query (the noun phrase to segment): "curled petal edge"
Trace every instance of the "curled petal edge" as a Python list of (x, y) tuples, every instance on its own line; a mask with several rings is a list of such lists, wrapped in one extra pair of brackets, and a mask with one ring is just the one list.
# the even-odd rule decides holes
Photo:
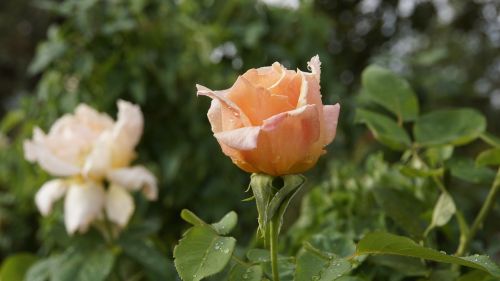
[(257, 144), (259, 135), (261, 130), (261, 126), (255, 126), (251, 127), (243, 127), (238, 129), (216, 133), (214, 135), (217, 139), (219, 141), (223, 143), (232, 148), (239, 150), (252, 150), (257, 148)]
[(197, 95), (200, 96), (200, 95), (209, 97), (213, 99), (217, 99), (221, 104), (221, 106), (225, 106), (226, 107), (235, 113), (235, 115), (239, 116), (239, 117), (241, 121), (244, 126), (251, 126), (249, 119), (244, 113), (236, 104), (226, 97), (225, 98), (224, 92), (226, 91), (214, 91), (201, 85), (198, 84), (196, 85), (197, 89)]

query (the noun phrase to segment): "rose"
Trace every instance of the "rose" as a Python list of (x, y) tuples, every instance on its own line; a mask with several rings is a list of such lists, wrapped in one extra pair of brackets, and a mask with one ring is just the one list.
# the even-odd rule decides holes
[(288, 70), (278, 63), (274, 63), (272, 66), (249, 70), (237, 79), (234, 85), (229, 89), (221, 91), (214, 91), (197, 84), (198, 95), (204, 95), (213, 99), (208, 112), (208, 116), (213, 132), (223, 151), (239, 167), (247, 172), (267, 174), (277, 176), (304, 172), (314, 166), (321, 155), (325, 152), (324, 147), (332, 141), (335, 137), (340, 105), (323, 105), (321, 100), (320, 87), (320, 64), (319, 56), (314, 56), (307, 65), (312, 73)]
[[(139, 107), (124, 101), (118, 101), (119, 112), (116, 123), (110, 116), (98, 112), (84, 104), (80, 104), (76, 109), (74, 114), (66, 114), (56, 121), (46, 135), (40, 128), (35, 128), (33, 139), (25, 141), (24, 148), (26, 159), (32, 162), (36, 162), (51, 175), (65, 177), (65, 179), (54, 179), (44, 184), (36, 194), (35, 203), (42, 214), (46, 215), (50, 213), (53, 203), (66, 194), (65, 203), (65, 224), (68, 232), (73, 233), (77, 230), (84, 232), (92, 221), (99, 217), (103, 211), (111, 221), (122, 227), (126, 225), (134, 209), (134, 202), (128, 191), (132, 191), (142, 189), (146, 197), (151, 200), (155, 200), (157, 196), (157, 189), (156, 178), (145, 168), (141, 166), (128, 167), (135, 156), (134, 150), (140, 139), (143, 128), (143, 116)], [(110, 183), (110, 187), (105, 191), (103, 182), (106, 178)]]

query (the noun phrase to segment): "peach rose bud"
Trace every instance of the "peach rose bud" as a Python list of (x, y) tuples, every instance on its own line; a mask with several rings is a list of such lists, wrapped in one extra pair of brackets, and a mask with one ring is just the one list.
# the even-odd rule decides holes
[(308, 64), (310, 72), (295, 71), (287, 69), (277, 62), (271, 66), (251, 69), (239, 77), (230, 89), (219, 91), (214, 91), (197, 84), (198, 95), (204, 95), (213, 99), (208, 113), (208, 117), (214, 134), (222, 149), (223, 153), (230, 157), (235, 164), (245, 171), (252, 173), (263, 173), (276, 176), (301, 173), (313, 167), (321, 155), (325, 153), (324, 147), (330, 143), (335, 137), (340, 108), (340, 104), (330, 105), (323, 105), (321, 100), (320, 87), (320, 63), (319, 56), (314, 56)]

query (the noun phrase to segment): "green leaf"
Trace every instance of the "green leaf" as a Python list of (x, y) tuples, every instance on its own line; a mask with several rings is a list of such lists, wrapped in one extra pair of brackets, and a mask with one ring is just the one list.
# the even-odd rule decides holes
[(91, 281), (101, 281), (107, 278), (114, 264), (115, 258), (111, 250), (104, 247), (87, 249), (79, 247), (73, 247), (68, 249), (63, 253), (37, 263), (30, 269), (25, 280), (36, 281), (48, 280), (65, 281)]
[(370, 257), (369, 261), (377, 266), (385, 266), (391, 268), (391, 269), (401, 273), (405, 276), (424, 276), (428, 275), (429, 271), (421, 260), (413, 258), (408, 257), (396, 256), (385, 256), (379, 255), (381, 256), (374, 256)]
[(366, 93), (372, 101), (382, 106), (396, 115), (399, 120), (407, 121), (414, 120), (417, 118), (419, 110), (418, 101), (413, 91), (407, 81), (399, 77), (388, 69), (375, 65), (370, 65), (362, 72), (362, 84)]
[(469, 182), (478, 184), (483, 183), (490, 183), (494, 180), (495, 176), (495, 172), (491, 169), (484, 166), (480, 166), (476, 165), (472, 159), (464, 158), (454, 158), (447, 161), (447, 166), (449, 167), (451, 174), (455, 177), (463, 180)]
[(262, 267), (259, 265), (248, 266), (241, 264), (236, 264), (231, 270), (229, 274), (229, 281), (260, 281), (262, 280), (263, 272)]
[(297, 262), (294, 281), (308, 281), (312, 280), (323, 281), (331, 281), (336, 280), (351, 270), (351, 264), (346, 260), (327, 253), (322, 252), (319, 250), (310, 246), (302, 248), (297, 257)]
[(492, 277), (491, 276), (483, 271), (475, 270), (473, 270), (459, 277), (457, 281), (484, 281), (489, 280), (494, 281), (490, 279)]
[(197, 281), (222, 271), (229, 261), (232, 255), (236, 241), (233, 237), (224, 237), (220, 236), (209, 226), (194, 226), (187, 231), (174, 249), (175, 266), (183, 281)]
[(32, 265), (27, 272), (24, 280), (27, 281), (44, 281), (49, 279), (50, 275), (50, 270), (52, 263), (52, 258), (47, 258), (49, 259), (44, 259), (37, 262)]
[(110, 273), (113, 267), (115, 259), (114, 255), (110, 249), (103, 249), (101, 250), (95, 250), (86, 257), (85, 262), (81, 265), (80, 271), (76, 280), (81, 281), (100, 281), (106, 279)]
[(496, 277), (500, 277), (500, 268), (495, 264), (486, 256), (481, 256), (477, 255), (465, 257), (461, 257), (451, 256), (433, 249), (422, 247), (409, 238), (383, 232), (374, 232), (366, 235), (358, 244), (356, 255), (376, 254), (396, 255), (419, 258), (440, 262), (460, 265), (482, 270), (487, 272)]
[(431, 272), (426, 280), (427, 281), (456, 281), (457, 277), (459, 276), (459, 272), (449, 269), (436, 269), (432, 271)]
[(270, 253), (268, 250), (262, 249), (250, 249), (247, 253), (247, 255), (246, 255), (249, 261), (256, 263), (266, 262), (270, 262)]
[(181, 218), (187, 222), (195, 226), (199, 226), (206, 225), (206, 223), (194, 213), (187, 209), (183, 209), (181, 212)]
[(28, 69), (29, 73), (36, 74), (44, 70), (50, 64), (65, 53), (68, 48), (67, 44), (62, 38), (61, 33), (58, 27), (53, 26), (49, 28), (48, 34), (49, 40), (42, 43), (38, 45), (36, 52), (36, 56), (31, 63)]
[(376, 201), (379, 206), (381, 206), (384, 211), (397, 225), (414, 237), (420, 237), (425, 230), (423, 221), (418, 218), (418, 217), (424, 210), (416, 197), (409, 192), (392, 188), (386, 188), (378, 187), (373, 190)]
[(17, 109), (19, 110), (13, 110), (8, 112), (2, 120), (1, 118), (0, 127), (0, 132), (6, 134), (10, 132), (10, 130), (11, 130), (23, 121), (25, 120), (26, 116), (25, 112), (23, 110)]
[(8, 281), (23, 280), (26, 273), (32, 264), (36, 262), (37, 257), (31, 254), (27, 253), (20, 253), (7, 257), (3, 262), (0, 271), (0, 280), (4, 281)]
[(77, 276), (81, 267), (85, 260), (85, 256), (84, 256), (82, 251), (79, 251), (73, 248), (70, 248), (65, 252), (54, 259), (50, 269), (50, 280), (65, 281), (71, 281), (75, 279), (75, 276)]
[(495, 149), (490, 149), (482, 152), (479, 155), (476, 159), (476, 164), (484, 166), (487, 165), (492, 165), (496, 166), (500, 165), (500, 148), (493, 148)]
[(453, 199), (447, 192), (443, 192), (438, 199), (438, 200), (434, 209), (432, 220), (432, 225), (439, 227), (445, 225), (449, 221), (456, 211), (456, 207)]
[[(270, 251), (263, 249), (250, 249), (247, 253), (247, 257), (250, 262), (255, 263), (261, 264), (263, 267), (265, 275), (271, 276), (272, 272), (270, 260)], [(289, 280), (293, 280), (293, 276), (295, 271), (294, 257), (290, 257), (286, 256), (278, 255), (278, 269), (280, 276), (280, 280), (285, 281)]]
[(310, 239), (307, 242), (311, 244), (314, 247), (324, 252), (332, 253), (340, 257), (346, 257), (351, 256), (355, 253), (356, 245), (349, 235), (342, 233), (338, 232), (339, 230), (332, 227), (324, 229), (319, 233), (312, 235)]
[(479, 137), (486, 130), (486, 119), (481, 113), (473, 109), (464, 108), (462, 109), (454, 109), (433, 111), (422, 116), (416, 120), (414, 128), (414, 134), (416, 142), (424, 146), (455, 145), (463, 145), (468, 143)]
[(395, 150), (403, 150), (411, 146), (411, 141), (408, 135), (404, 129), (399, 126), (395, 121), (381, 114), (361, 109), (356, 110), (356, 116), (355, 121), (358, 123), (362, 123), (366, 124), (376, 139), (385, 145)]
[(150, 272), (152, 276), (157, 276), (156, 280), (171, 280), (172, 275), (169, 269), (171, 262), (160, 252), (153, 247), (149, 245), (142, 239), (123, 239), (119, 241), (119, 243), (123, 249), (124, 253), (133, 260), (134, 260), (139, 264), (143, 266), (146, 272)]
[(226, 235), (230, 233), (234, 228), (236, 226), (238, 217), (236, 213), (232, 211), (228, 213), (218, 222), (211, 225), (216, 231), (219, 235)]
[[(295, 268), (295, 264), (292, 257), (289, 257), (284, 259), (278, 263), (278, 269), (280, 281), (297, 281), (294, 278)], [(264, 270), (264, 274), (268, 276), (272, 276), (272, 273), (271, 262), (262, 264)]]
[[(254, 263), (261, 263), (270, 262), (270, 253), (268, 250), (264, 249), (250, 249), (247, 253), (246, 257), (247, 255), (248, 260)], [(290, 258), (280, 255), (278, 255), (278, 260), (285, 260)]]
[(441, 168), (439, 169), (430, 169), (422, 168), (416, 169), (418, 168), (411, 167), (404, 165), (397, 165), (402, 174), (403, 174), (410, 177), (426, 177), (439, 176), (443, 175), (444, 171), (445, 170)]
[[(233, 211), (228, 213), (218, 222), (211, 224), (211, 226), (217, 233), (221, 235), (225, 235), (229, 233), (233, 230), (237, 223), (238, 215)], [(195, 226), (208, 226), (208, 224), (191, 211), (187, 209), (183, 209), (181, 212), (181, 218), (187, 222)]]
[(452, 218), (456, 211), (456, 207), (453, 198), (447, 192), (443, 192), (438, 199), (433, 211), (432, 219), (431, 223), (426, 231), (426, 233), (435, 227), (440, 227), (447, 224), (450, 219)]
[(447, 146), (442, 146), (430, 147), (425, 151), (425, 155), (431, 165), (431, 166), (435, 166), (449, 159), (453, 155), (454, 147), (450, 145), (445, 145)]

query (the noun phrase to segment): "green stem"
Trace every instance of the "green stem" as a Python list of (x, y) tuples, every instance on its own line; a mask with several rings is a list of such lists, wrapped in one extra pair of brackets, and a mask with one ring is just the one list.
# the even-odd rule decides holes
[(278, 216), (274, 216), (270, 223), (269, 227), (270, 229), (270, 243), (269, 248), (270, 252), (271, 264), (272, 269), (273, 281), (279, 281), (278, 256), (278, 249), (279, 227), (279, 218)]
[(486, 143), (494, 147), (500, 147), (500, 140), (496, 137), (487, 133), (484, 133), (479, 136), (485, 143)]
[(113, 232), (111, 223), (107, 217), (105, 215), (104, 222), (105, 240), (109, 245), (113, 245), (115, 238)]
[(320, 251), (313, 246), (308, 242), (304, 242), (306, 243), (303, 243), (303, 247), (312, 253), (313, 253), (318, 256), (322, 258), (322, 259), (329, 260), (331, 259), (331, 256), (329, 256)]
[(248, 267), (252, 265), (244, 261), (238, 257), (233, 254), (231, 257), (235, 262), (243, 266), (244, 266)]
[(442, 192), (447, 192), (446, 188), (441, 180), (438, 176), (432, 176), (432, 178), (433, 180), (441, 191)]
[(490, 211), (494, 205), (496, 196), (500, 188), (500, 167), (496, 176), (492, 186), (480, 211), (474, 221), (467, 236), (461, 242), (457, 250), (456, 255), (461, 257), (468, 249), (470, 243), (476, 234), (478, 230), (482, 227), (484, 221)]

